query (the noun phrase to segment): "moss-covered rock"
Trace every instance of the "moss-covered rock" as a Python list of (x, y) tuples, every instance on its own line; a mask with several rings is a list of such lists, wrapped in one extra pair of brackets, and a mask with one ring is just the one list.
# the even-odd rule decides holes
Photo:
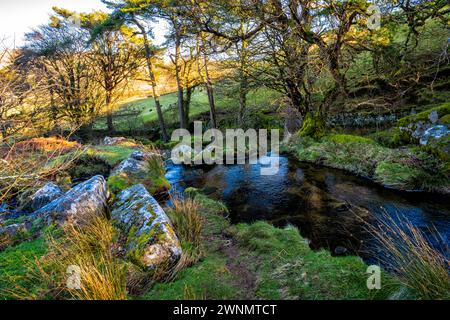
[(108, 187), (112, 193), (116, 194), (127, 188), (136, 184), (144, 184), (151, 194), (155, 194), (168, 191), (171, 187), (169, 182), (165, 177), (165, 170), (163, 161), (160, 155), (156, 153), (151, 153), (140, 151), (134, 151), (130, 157), (120, 163), (113, 171), (108, 180)]
[(165, 266), (169, 267), (180, 258), (182, 251), (180, 243), (172, 227), (170, 220), (163, 210), (142, 184), (139, 184), (125, 190), (116, 197), (112, 210), (111, 216), (114, 224), (120, 231), (123, 238), (123, 245), (126, 251), (126, 255), (128, 259), (141, 267), (148, 269), (153, 270), (161, 266)]

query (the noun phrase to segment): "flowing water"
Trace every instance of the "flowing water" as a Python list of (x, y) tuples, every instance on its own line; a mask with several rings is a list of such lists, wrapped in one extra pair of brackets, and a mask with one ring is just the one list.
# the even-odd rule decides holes
[[(365, 179), (359, 178), (343, 171), (301, 163), (282, 156), (280, 162), (280, 171), (275, 176), (264, 176), (260, 174), (261, 165), (220, 165), (200, 168), (175, 165), (169, 161), (167, 165), (167, 177), (177, 192), (182, 193), (187, 186), (202, 189), (212, 198), (223, 201), (229, 207), (231, 223), (249, 223), (261, 220), (267, 221), (277, 226), (295, 225), (303, 236), (309, 240), (312, 249), (328, 249), (334, 255), (349, 254), (358, 254), (367, 262), (375, 262), (380, 257), (382, 250), (376, 247), (372, 236), (367, 231), (367, 222), (375, 224), (376, 218), (390, 216), (395, 221), (406, 219), (426, 234), (432, 244), (447, 256), (450, 242), (450, 197), (418, 193), (399, 192), (381, 187)], [(355, 214), (355, 207), (365, 208), (363, 216)]]

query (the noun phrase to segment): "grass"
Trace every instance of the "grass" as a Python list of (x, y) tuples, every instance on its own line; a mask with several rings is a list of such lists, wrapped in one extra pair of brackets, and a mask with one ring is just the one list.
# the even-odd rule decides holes
[(183, 267), (194, 263), (198, 261), (202, 254), (202, 241), (203, 219), (199, 212), (201, 206), (194, 200), (189, 198), (187, 199), (177, 199), (175, 198), (171, 200), (172, 206), (167, 212), (168, 215), (172, 222), (173, 226), (176, 231), (183, 248), (183, 255), (186, 255), (181, 259), (183, 262)]
[(383, 278), (384, 289), (376, 292), (368, 290), (366, 284), (367, 277), (366, 273), (367, 267), (358, 257), (333, 257), (326, 251), (315, 252), (310, 249), (306, 240), (301, 237), (297, 229), (291, 226), (283, 229), (276, 228), (264, 222), (259, 222), (252, 225), (240, 224), (231, 231), (244, 252), (242, 260), (259, 262), (254, 267), (258, 277), (256, 294), (258, 298), (267, 299), (335, 299), (339, 300), (352, 299), (363, 299), (386, 298), (392, 289), (388, 277)]
[(10, 299), (14, 299), (14, 290), (25, 287), (28, 287), (30, 292), (33, 293), (38, 289), (34, 283), (27, 276), (30, 270), (30, 262), (33, 262), (43, 256), (47, 252), (47, 248), (44, 237), (37, 238), (38, 239), (20, 244), (14, 247), (10, 247), (0, 253), (0, 300)]
[[(394, 218), (386, 214), (385, 216), (380, 218), (377, 225), (368, 226), (369, 231), (374, 235), (379, 245), (385, 249), (388, 253), (382, 260), (383, 264), (387, 266), (395, 272), (397, 281), (410, 292), (407, 293), (415, 299), (428, 300), (450, 300), (450, 274), (449, 269), (450, 265), (448, 260), (443, 254), (432, 247), (423, 232), (415, 227), (407, 220), (396, 221)], [(434, 236), (441, 244), (443, 241), (439, 235)], [(444, 250), (449, 251), (448, 246)]]
[[(140, 99), (123, 105), (118, 108), (114, 122), (116, 129), (120, 131), (124, 131), (142, 128), (150, 126), (158, 120), (153, 97), (144, 99)], [(277, 93), (268, 89), (259, 89), (248, 94), (248, 108), (260, 107), (269, 105), (281, 96)], [(178, 116), (175, 106), (177, 102), (177, 93), (172, 93), (161, 96), (161, 103), (166, 122), (169, 124), (177, 122)], [(190, 109), (190, 117), (195, 118), (201, 114), (209, 111), (208, 97), (204, 91), (196, 90), (193, 94)], [(229, 111), (239, 108), (239, 98), (235, 95), (228, 95), (218, 90), (216, 93), (216, 109), (222, 111), (224, 110)], [(93, 128), (97, 130), (102, 130), (106, 129), (105, 121), (102, 119), (96, 121)], [(126, 115), (131, 110), (137, 113), (135, 115)], [(125, 113), (125, 116), (120, 115)]]
[[(306, 240), (301, 237), (297, 229), (293, 227), (280, 229), (263, 222), (259, 222), (251, 225), (245, 224), (231, 226), (226, 218), (227, 210), (221, 203), (208, 198), (189, 188), (187, 193), (200, 205), (200, 213), (203, 218), (202, 242), (204, 246), (204, 257), (193, 265), (180, 271), (171, 282), (155, 284), (141, 299), (240, 299), (249, 297), (255, 299), (362, 299), (387, 298), (392, 289), (389, 276), (383, 276), (383, 289), (377, 292), (369, 291), (366, 285), (367, 276), (366, 272), (367, 266), (358, 257), (333, 257), (326, 251), (315, 252), (310, 249)], [(248, 269), (255, 279), (254, 292), (246, 292), (240, 269)], [(231, 244), (234, 249), (232, 255), (223, 249)], [(238, 271), (231, 266), (238, 265)]]
[[(123, 261), (117, 258), (113, 251), (113, 245), (114, 231), (109, 221), (103, 217), (92, 217), (91, 222), (82, 228), (68, 225), (62, 230), (56, 229), (51, 232), (46, 232), (46, 236), (30, 243), (25, 243), (15, 247), (11, 247), (1, 254), (3, 260), (7, 261), (6, 268), (7, 272), (3, 286), (6, 291), (5, 298), (22, 300), (37, 299), (68, 299), (91, 300), (122, 300), (127, 298), (126, 287), (126, 272)], [(80, 290), (69, 289), (67, 285), (68, 277), (67, 272), (71, 266), (75, 266), (79, 270), (80, 280)], [(18, 256), (23, 259), (19, 267)]]
[(96, 146), (92, 148), (90, 152), (91, 152), (100, 158), (106, 161), (110, 166), (114, 166), (129, 157), (135, 150), (133, 147), (127, 146), (118, 145), (116, 146)]
[(402, 190), (424, 190), (432, 192), (450, 193), (450, 177), (447, 168), (448, 164), (435, 155), (424, 148), (414, 147), (394, 149), (383, 146), (369, 138), (351, 135), (327, 135), (321, 139), (314, 139), (307, 137), (293, 136), (288, 144), (283, 147), (284, 151), (291, 153), (301, 161), (310, 162), (348, 171), (354, 174), (371, 179), (385, 186)]

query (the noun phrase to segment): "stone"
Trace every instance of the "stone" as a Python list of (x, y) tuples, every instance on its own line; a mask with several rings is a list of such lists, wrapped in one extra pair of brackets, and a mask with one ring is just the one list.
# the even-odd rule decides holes
[(444, 125), (436, 125), (426, 130), (420, 138), (420, 144), (423, 145), (428, 145), (431, 139), (437, 141), (445, 137), (450, 134), (450, 131), (448, 127)]
[(32, 223), (28, 222), (19, 223), (8, 225), (9, 226), (0, 227), (0, 238), (1, 242), (0, 247), (3, 247), (3, 244), (13, 244), (25, 240), (29, 237), (29, 233), (32, 228)]
[(113, 145), (117, 145), (127, 141), (127, 139), (123, 137), (105, 137), (103, 143), (105, 145), (111, 146)]
[(159, 266), (168, 266), (177, 262), (182, 253), (181, 245), (174, 231), (169, 218), (155, 199), (150, 194), (143, 184), (139, 184), (125, 190), (117, 196), (113, 206), (111, 215), (113, 223), (120, 231), (123, 237), (126, 254), (131, 261), (142, 267), (153, 270)]
[(348, 253), (348, 249), (344, 247), (340, 246), (337, 246), (334, 250), (334, 254), (338, 256), (342, 256), (347, 254)]
[(29, 203), (30, 208), (33, 212), (38, 210), (46, 205), (62, 196), (64, 194), (60, 187), (53, 183), (49, 182), (30, 197), (30, 205)]
[(437, 111), (435, 110), (433, 110), (429, 115), (428, 119), (429, 119), (432, 124), (436, 124), (439, 120), (439, 115)]
[(106, 182), (103, 176), (96, 176), (76, 186), (60, 197), (33, 213), (33, 218), (42, 218), (46, 225), (54, 223), (61, 225), (68, 223), (80, 226), (86, 225), (93, 216), (106, 216), (107, 208), (107, 193)]
[(108, 185), (113, 193), (117, 193), (136, 184), (144, 184), (152, 194), (160, 193), (168, 191), (171, 187), (164, 175), (164, 168), (157, 163), (158, 161), (162, 161), (160, 154), (146, 152), (139, 150), (135, 150), (130, 156), (130, 157), (121, 162), (113, 171), (108, 181)]

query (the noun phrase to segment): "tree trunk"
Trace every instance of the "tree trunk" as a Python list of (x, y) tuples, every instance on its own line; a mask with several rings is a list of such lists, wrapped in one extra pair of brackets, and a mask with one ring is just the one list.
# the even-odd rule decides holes
[(112, 94), (108, 93), (106, 95), (106, 102), (105, 100), (107, 111), (107, 125), (108, 133), (110, 134), (114, 133), (115, 130), (113, 122), (113, 116), (111, 106), (112, 108), (111, 104), (112, 98), (111, 100), (111, 95)]
[(239, 98), (240, 103), (239, 112), (239, 118), (238, 120), (241, 127), (244, 125), (244, 117), (245, 111), (247, 107), (247, 92), (248, 92), (246, 79), (242, 79), (240, 85), (239, 91), (239, 95), (240, 99)]
[(181, 37), (179, 29), (175, 21), (175, 38), (176, 36), (175, 43), (175, 57), (176, 79), (178, 91), (178, 106), (179, 112), (180, 128), (185, 129), (187, 128), (185, 112), (184, 107), (184, 89), (182, 83), (180, 72), (181, 72), (181, 67), (180, 63), (181, 59)]
[(157, 83), (153, 64), (151, 60), (152, 55), (148, 39), (147, 33), (145, 29), (138, 21), (139, 20), (133, 19), (134, 23), (140, 30), (143, 36), (146, 55), (146, 61), (149, 74), (150, 84), (151, 82), (153, 96), (157, 113), (162, 136), (164, 142), (167, 142), (169, 139), (163, 113), (162, 110), (160, 100), (160, 96)]
[(189, 125), (190, 121), (190, 106), (192, 97), (193, 89), (192, 87), (186, 89), (186, 98), (183, 102), (184, 113), (185, 115), (185, 119), (186, 129)]
[[(201, 49), (203, 56), (203, 60), (205, 72), (204, 82), (207, 93), (210, 112), (211, 129), (212, 128), (217, 128), (216, 106), (215, 105), (214, 91), (209, 71), (208, 63), (208, 59), (207, 55), (206, 50), (205, 40), (202, 33), (201, 38)], [(201, 74), (201, 69), (199, 64), (199, 74)]]

